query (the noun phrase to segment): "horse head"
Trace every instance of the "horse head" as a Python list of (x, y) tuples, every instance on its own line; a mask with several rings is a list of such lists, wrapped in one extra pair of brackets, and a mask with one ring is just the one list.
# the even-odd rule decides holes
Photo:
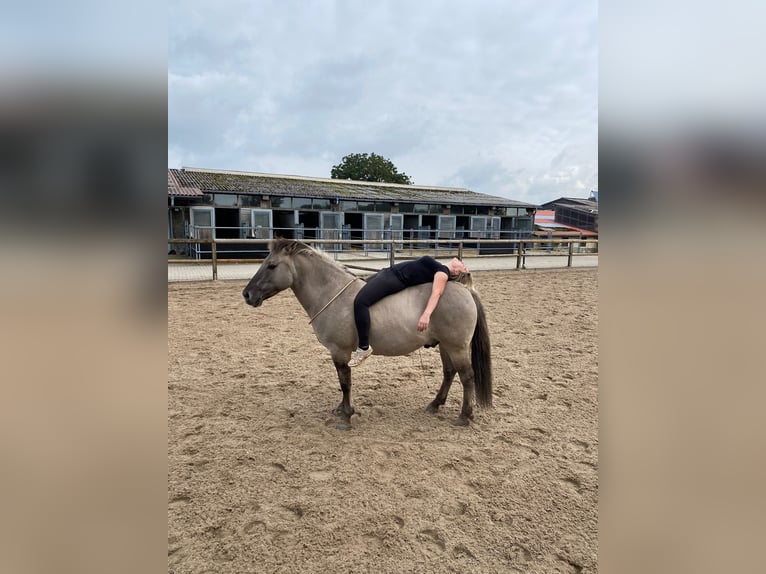
[(296, 247), (299, 243), (281, 239), (277, 239), (269, 243), (270, 253), (261, 265), (259, 269), (249, 282), (242, 292), (244, 298), (247, 303), (255, 307), (259, 306), (267, 299), (292, 286), (296, 275), (296, 270), (292, 258)]

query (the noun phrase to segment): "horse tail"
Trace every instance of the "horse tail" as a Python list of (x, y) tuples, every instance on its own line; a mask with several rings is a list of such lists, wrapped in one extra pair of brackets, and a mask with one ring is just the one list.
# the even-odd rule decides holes
[(484, 310), (477, 291), (470, 290), (477, 308), (477, 321), (471, 343), (471, 361), (474, 377), (477, 403), (482, 407), (488, 408), (492, 406), (492, 377), (491, 350), (488, 327)]

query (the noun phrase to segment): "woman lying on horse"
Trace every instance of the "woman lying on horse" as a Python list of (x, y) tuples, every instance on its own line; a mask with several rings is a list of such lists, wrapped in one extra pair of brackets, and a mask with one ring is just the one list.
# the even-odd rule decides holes
[(425, 309), (418, 319), (417, 330), (423, 332), (429, 327), (430, 319), (449, 280), (457, 278), (461, 273), (468, 273), (467, 268), (460, 259), (454, 258), (445, 266), (429, 256), (424, 256), (415, 260), (403, 262), (384, 269), (369, 279), (366, 284), (357, 294), (354, 301), (354, 315), (359, 344), (348, 363), (350, 367), (356, 367), (374, 352), (369, 343), (370, 319), (370, 307), (383, 298), (403, 290), (408, 287), (432, 282), (433, 286)]

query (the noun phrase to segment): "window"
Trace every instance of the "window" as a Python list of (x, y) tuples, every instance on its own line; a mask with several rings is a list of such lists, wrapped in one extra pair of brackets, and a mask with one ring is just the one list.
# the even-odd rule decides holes
[(331, 208), (331, 200), (328, 198), (313, 198), (312, 205), (313, 209), (330, 210)]
[(214, 195), (214, 205), (221, 207), (235, 207), (238, 205), (237, 196), (236, 194), (224, 194), (218, 193)]
[(311, 198), (303, 197), (292, 197), (292, 205), (293, 209), (312, 209), (312, 202)]
[(358, 203), (355, 201), (344, 200), (340, 202), (340, 206), (341, 210), (345, 212), (356, 211), (358, 210)]
[(371, 202), (363, 201), (359, 201), (358, 203), (358, 207), (359, 211), (371, 212), (375, 210), (375, 204)]
[(413, 213), (414, 211), (414, 204), (410, 203), (401, 203), (400, 201), (399, 208), (399, 212), (402, 213)]
[(429, 208), (429, 204), (414, 204), (414, 213), (428, 213)]
[(387, 213), (391, 211), (391, 204), (388, 202), (378, 202), (360, 201), (358, 204), (358, 210), (368, 212), (385, 212)]
[(261, 196), (257, 195), (240, 195), (239, 198), (240, 206), (245, 207), (260, 207), (261, 203)]
[(271, 204), (272, 208), (277, 208), (289, 209), (291, 206), (290, 197), (281, 197), (271, 197)]

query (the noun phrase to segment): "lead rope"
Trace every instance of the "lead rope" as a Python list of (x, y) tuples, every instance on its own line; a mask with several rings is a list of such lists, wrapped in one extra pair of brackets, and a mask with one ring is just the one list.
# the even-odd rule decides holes
[(326, 304), (310, 319), (309, 324), (310, 324), (328, 307), (358, 278), (354, 277)]

